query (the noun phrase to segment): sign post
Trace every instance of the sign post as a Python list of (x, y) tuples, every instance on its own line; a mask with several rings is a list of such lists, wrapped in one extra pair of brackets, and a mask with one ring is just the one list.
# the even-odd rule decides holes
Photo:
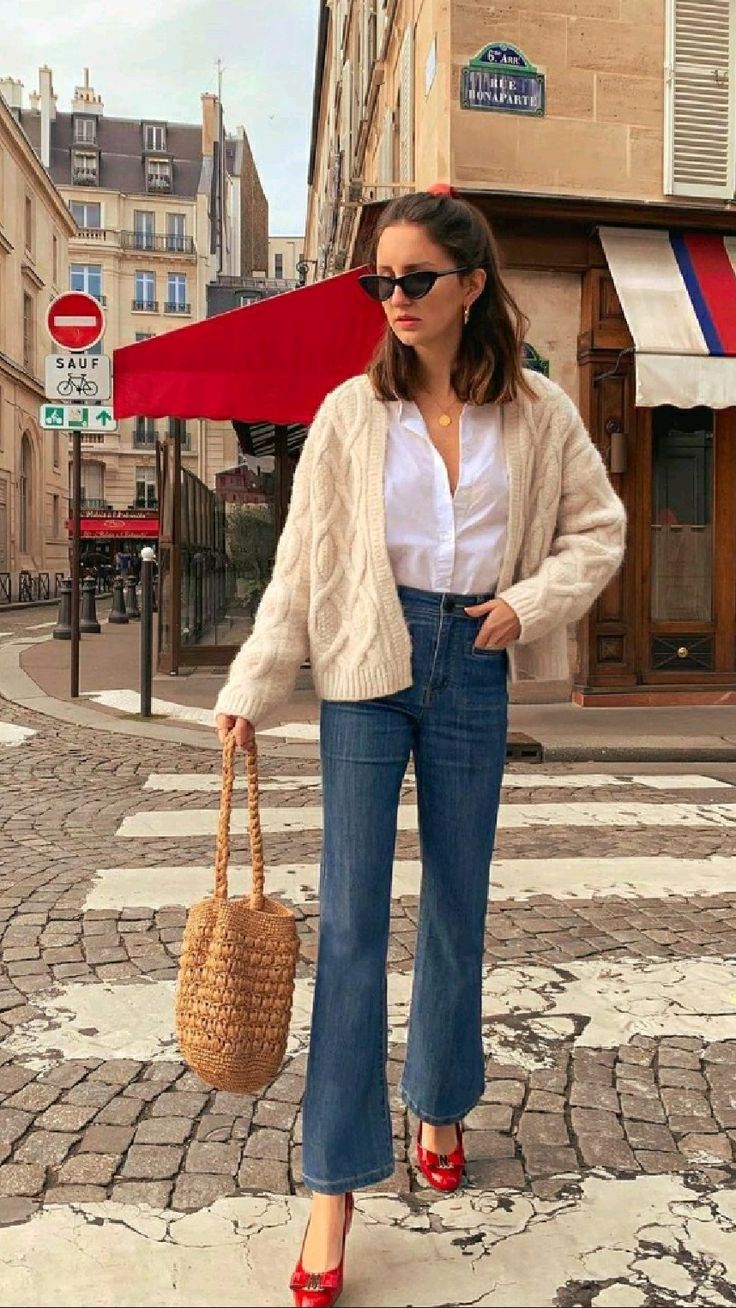
[[(104, 334), (105, 321), (102, 307), (94, 297), (84, 292), (70, 292), (59, 296), (51, 303), (47, 312), (47, 330), (55, 344), (79, 354), (96, 344)], [(68, 428), (72, 437), (72, 494), (71, 579), (72, 585), (71, 602), (70, 697), (79, 697), (80, 600), (81, 540), (81, 431), (91, 425), (85, 408), (77, 420), (69, 419)], [(58, 421), (44, 422), (44, 426), (59, 428), (74, 411), (62, 405)], [(58, 399), (58, 386), (48, 395), (52, 378), (47, 377), (47, 396), (51, 399)], [(79, 398), (79, 388), (75, 385), (69, 396)], [(75, 370), (67, 367), (67, 373), (75, 382)], [(79, 376), (87, 381), (86, 371), (80, 368)]]
[(72, 433), (72, 518), (71, 573), (72, 586), (71, 599), (71, 637), (70, 694), (71, 698), (79, 697), (80, 602), (81, 524), (81, 432), (75, 429)]

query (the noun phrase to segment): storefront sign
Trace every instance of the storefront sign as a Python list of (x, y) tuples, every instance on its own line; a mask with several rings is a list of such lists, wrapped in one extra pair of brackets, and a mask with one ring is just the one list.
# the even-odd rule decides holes
[(543, 358), (533, 346), (528, 343), (524, 343), (522, 350), (522, 358), (523, 366), (529, 369), (540, 373), (549, 378), (549, 360)]
[(461, 104), (463, 108), (538, 116), (543, 116), (545, 111), (545, 79), (516, 46), (506, 43), (489, 43), (462, 69), (461, 92)]
[[(159, 537), (159, 516), (129, 514), (98, 516), (82, 516), (81, 521), (81, 538), (123, 538), (134, 539)], [(71, 531), (71, 521), (67, 519), (66, 528)]]

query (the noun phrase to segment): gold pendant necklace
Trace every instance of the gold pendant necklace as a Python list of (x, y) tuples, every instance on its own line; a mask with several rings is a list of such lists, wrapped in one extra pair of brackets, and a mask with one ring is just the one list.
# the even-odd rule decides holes
[(444, 412), (439, 415), (438, 422), (441, 427), (446, 428), (451, 426), (452, 420), (452, 416)]

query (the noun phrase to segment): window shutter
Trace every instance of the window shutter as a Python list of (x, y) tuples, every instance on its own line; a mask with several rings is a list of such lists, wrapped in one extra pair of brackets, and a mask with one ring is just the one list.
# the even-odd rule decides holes
[(378, 153), (378, 181), (379, 185), (377, 199), (390, 199), (394, 193), (387, 184), (393, 183), (392, 170), (393, 132), (393, 115), (391, 109), (386, 109), (384, 113), (383, 124)]
[(733, 52), (736, 45), (736, 0), (667, 0), (667, 28), (665, 189), (667, 193), (698, 197), (732, 198), (734, 192), (734, 149), (736, 102), (734, 95)]
[(340, 108), (340, 141), (343, 154), (343, 178), (349, 179), (352, 171), (353, 151), (353, 134), (354, 100), (353, 87), (352, 64), (348, 58), (343, 66)]
[(414, 179), (414, 52), (413, 29), (410, 24), (405, 32), (400, 55), (400, 81), (401, 91), (400, 114), (400, 175), (398, 180), (403, 183), (411, 183)]

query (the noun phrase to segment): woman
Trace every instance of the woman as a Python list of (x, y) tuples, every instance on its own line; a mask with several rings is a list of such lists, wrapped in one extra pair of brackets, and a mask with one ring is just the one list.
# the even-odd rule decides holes
[(526, 322), (501, 280), (493, 237), (485, 220), (446, 186), (392, 201), (376, 230), (376, 274), (362, 279), (366, 291), (383, 302), (388, 329), (366, 376), (353, 378), (327, 397), (312, 425), (295, 476), (291, 507), (253, 632), (236, 657), (215, 708), (220, 739), (233, 727), (241, 745), (268, 711), (290, 694), (299, 665), (309, 653), (320, 704), (324, 837), (320, 877), (321, 924), (304, 1107), (303, 1179), (313, 1193), (312, 1213), (291, 1285), (296, 1304), (331, 1305), (341, 1291), (344, 1244), (353, 1209), (352, 1190), (389, 1177), (395, 1169), (386, 1075), (387, 1033), (386, 972), (392, 869), (401, 783), (411, 754), (415, 765), (422, 878), (413, 990), (400, 1095), (419, 1121), (416, 1159), (429, 1184), (444, 1192), (457, 1188), (463, 1173), (462, 1123), (485, 1089), (480, 998), (490, 866), (505, 754), (508, 679), (567, 677), (566, 625), (584, 614), (620, 566), (626, 515), (576, 409), (560, 387), (520, 366)]

